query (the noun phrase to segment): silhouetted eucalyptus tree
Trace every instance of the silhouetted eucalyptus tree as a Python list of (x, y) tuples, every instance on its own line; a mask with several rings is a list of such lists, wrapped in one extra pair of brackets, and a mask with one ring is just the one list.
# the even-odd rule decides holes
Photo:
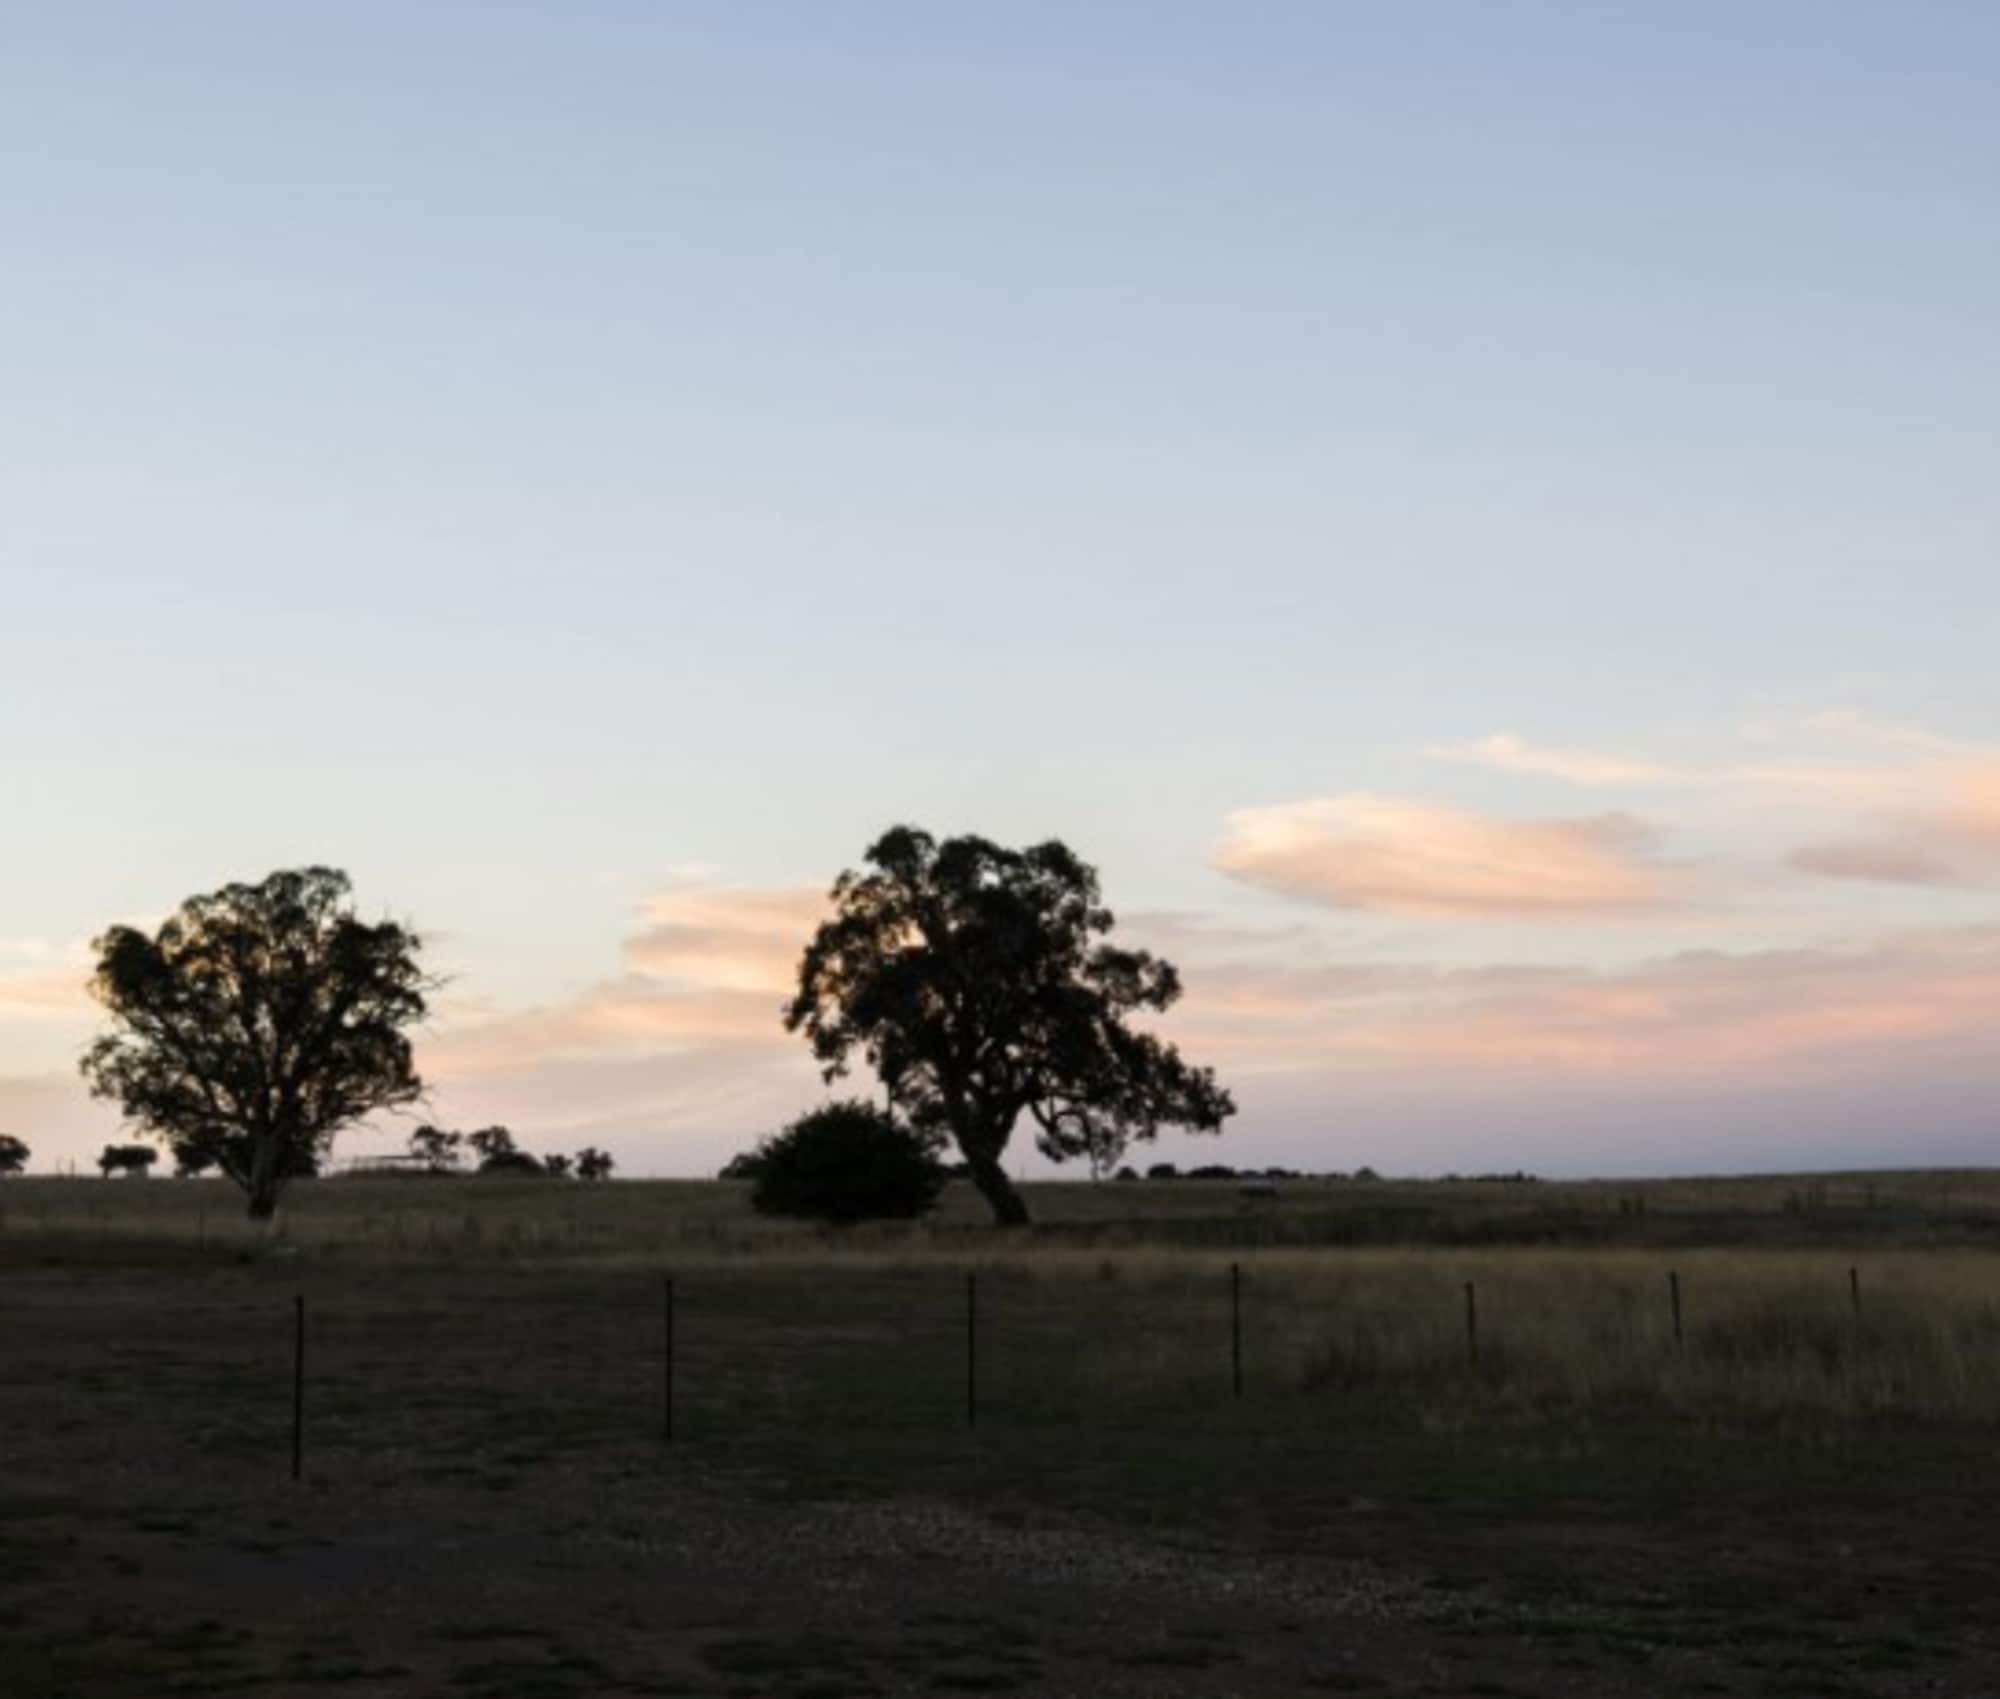
[(196, 1159), (210, 1158), (246, 1192), (252, 1218), (270, 1217), (287, 1178), (313, 1172), (337, 1131), (376, 1110), (414, 1101), (422, 1092), (404, 1029), (423, 1017), (428, 983), (416, 963), (421, 940), (398, 924), (361, 922), (352, 912), (346, 875), (314, 866), (191, 898), (153, 935), (117, 926), (95, 941), (98, 964), (92, 987), (119, 1029), (95, 1041), (80, 1063), (95, 1094), (117, 1100), (136, 1127)]
[(1124, 1024), (1134, 1010), (1166, 1010), (1180, 994), (1179, 976), (1166, 961), (1099, 941), (1115, 923), (1101, 903), (1096, 872), (1057, 841), (1013, 852), (973, 835), (939, 841), (914, 827), (896, 827), (866, 852), (872, 872), (843, 871), (831, 892), (835, 915), (820, 926), (800, 961), (798, 992), (784, 1013), (787, 1029), (805, 1032), (829, 1082), (845, 1073), (849, 1054), (859, 1048), (915, 1128), (950, 1134), (1000, 1224), (1026, 1223), (1027, 1209), (1001, 1161), (1019, 1115), (1031, 1115), (1042, 1152), (1053, 1160), (1120, 1152), (1131, 1139), (1151, 1139), (1162, 1124), (1216, 1132), (1235, 1107), (1210, 1070), (1189, 1066), (1172, 1045)]
[(0, 1175), (19, 1174), (25, 1167), (31, 1154), (30, 1147), (23, 1141), (13, 1135), (0, 1135)]
[(407, 1149), (411, 1155), (423, 1161), (428, 1171), (435, 1173), (445, 1173), (456, 1169), (460, 1162), (460, 1150), (464, 1143), (464, 1135), (426, 1122), (418, 1127), (408, 1136)]

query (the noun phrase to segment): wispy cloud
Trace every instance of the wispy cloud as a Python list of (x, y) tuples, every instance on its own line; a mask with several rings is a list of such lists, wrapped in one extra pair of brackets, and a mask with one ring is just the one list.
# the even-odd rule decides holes
[(1658, 785), (1679, 782), (1685, 777), (1664, 764), (1649, 760), (1590, 750), (1537, 745), (1507, 731), (1460, 743), (1427, 745), (1423, 754), (1432, 759), (1482, 766), (1507, 773), (1556, 778), (1575, 785), (1604, 787)]
[(1249, 884), (1328, 907), (1421, 915), (1561, 921), (1624, 920), (1657, 915), (1685, 904), (1691, 896), (1686, 872), (1659, 856), (1659, 833), (1645, 822), (1620, 812), (1576, 819), (1520, 822), (1407, 799), (1352, 793), (1235, 811), (1213, 859), (1222, 871)]
[(88, 994), (85, 970), (79, 966), (0, 976), (0, 1014), (60, 1018), (73, 1018), (88, 1014), (95, 1007)]

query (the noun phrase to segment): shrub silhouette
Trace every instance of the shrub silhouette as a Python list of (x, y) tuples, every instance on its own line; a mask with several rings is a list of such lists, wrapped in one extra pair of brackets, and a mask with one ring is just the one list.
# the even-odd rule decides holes
[(23, 1170), (31, 1154), (30, 1147), (23, 1141), (11, 1135), (0, 1135), (0, 1175), (17, 1174)]
[(758, 1162), (751, 1202), (759, 1212), (843, 1223), (874, 1219), (906, 1219), (921, 1215), (932, 1206), (947, 1177), (937, 1157), (939, 1142), (908, 1127), (889, 1112), (862, 1101), (836, 1101), (808, 1113), (777, 1134), (761, 1141), (754, 1154)]

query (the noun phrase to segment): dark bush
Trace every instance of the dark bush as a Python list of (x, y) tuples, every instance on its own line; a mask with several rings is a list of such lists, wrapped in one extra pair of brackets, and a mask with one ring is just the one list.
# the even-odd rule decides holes
[(1150, 1180), (1172, 1180), (1180, 1177), (1177, 1165), (1171, 1162), (1161, 1162), (1150, 1165), (1146, 1171), (1146, 1178)]
[(938, 1145), (874, 1105), (859, 1100), (833, 1102), (803, 1116), (781, 1132), (760, 1142), (754, 1154), (761, 1164), (752, 1194), (752, 1205), (762, 1213), (795, 1216), (838, 1223), (919, 1216), (932, 1206), (947, 1177), (937, 1157)]
[(114, 1145), (107, 1144), (96, 1161), (100, 1171), (106, 1177), (120, 1173), (145, 1177), (160, 1153), (152, 1147), (136, 1144)]
[(539, 1176), (546, 1173), (542, 1163), (530, 1153), (515, 1148), (488, 1155), (479, 1165), (478, 1172), (483, 1175), (524, 1176)]

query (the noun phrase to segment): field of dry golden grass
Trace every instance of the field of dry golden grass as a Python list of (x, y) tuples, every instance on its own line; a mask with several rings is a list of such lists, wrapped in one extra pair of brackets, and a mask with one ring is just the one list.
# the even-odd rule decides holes
[[(397, 1266), (567, 1271), (646, 1280), (674, 1271), (687, 1305), (793, 1308), (866, 1330), (910, 1309), (954, 1318), (965, 1272), (985, 1283), (988, 1395), (1019, 1410), (1071, 1414), (1163, 1399), (1198, 1405), (1241, 1377), (1258, 1396), (1326, 1398), (1445, 1426), (1470, 1420), (1852, 1424), (1887, 1419), (1981, 1422), (2000, 1418), (2000, 1175), (1967, 1171), (1641, 1182), (1285, 1182), (1275, 1198), (1247, 1197), (1227, 1181), (1032, 1185), (1035, 1229), (995, 1233), (971, 1189), (956, 1184), (928, 1221), (833, 1231), (755, 1216), (741, 1186), (718, 1183), (334, 1178), (294, 1187), (274, 1228), (245, 1222), (233, 1190), (218, 1182), (28, 1179), (0, 1187), (0, 1266), (185, 1266), (248, 1261), (363, 1271)], [(847, 1352), (844, 1372), (862, 1380), (896, 1368)]]

